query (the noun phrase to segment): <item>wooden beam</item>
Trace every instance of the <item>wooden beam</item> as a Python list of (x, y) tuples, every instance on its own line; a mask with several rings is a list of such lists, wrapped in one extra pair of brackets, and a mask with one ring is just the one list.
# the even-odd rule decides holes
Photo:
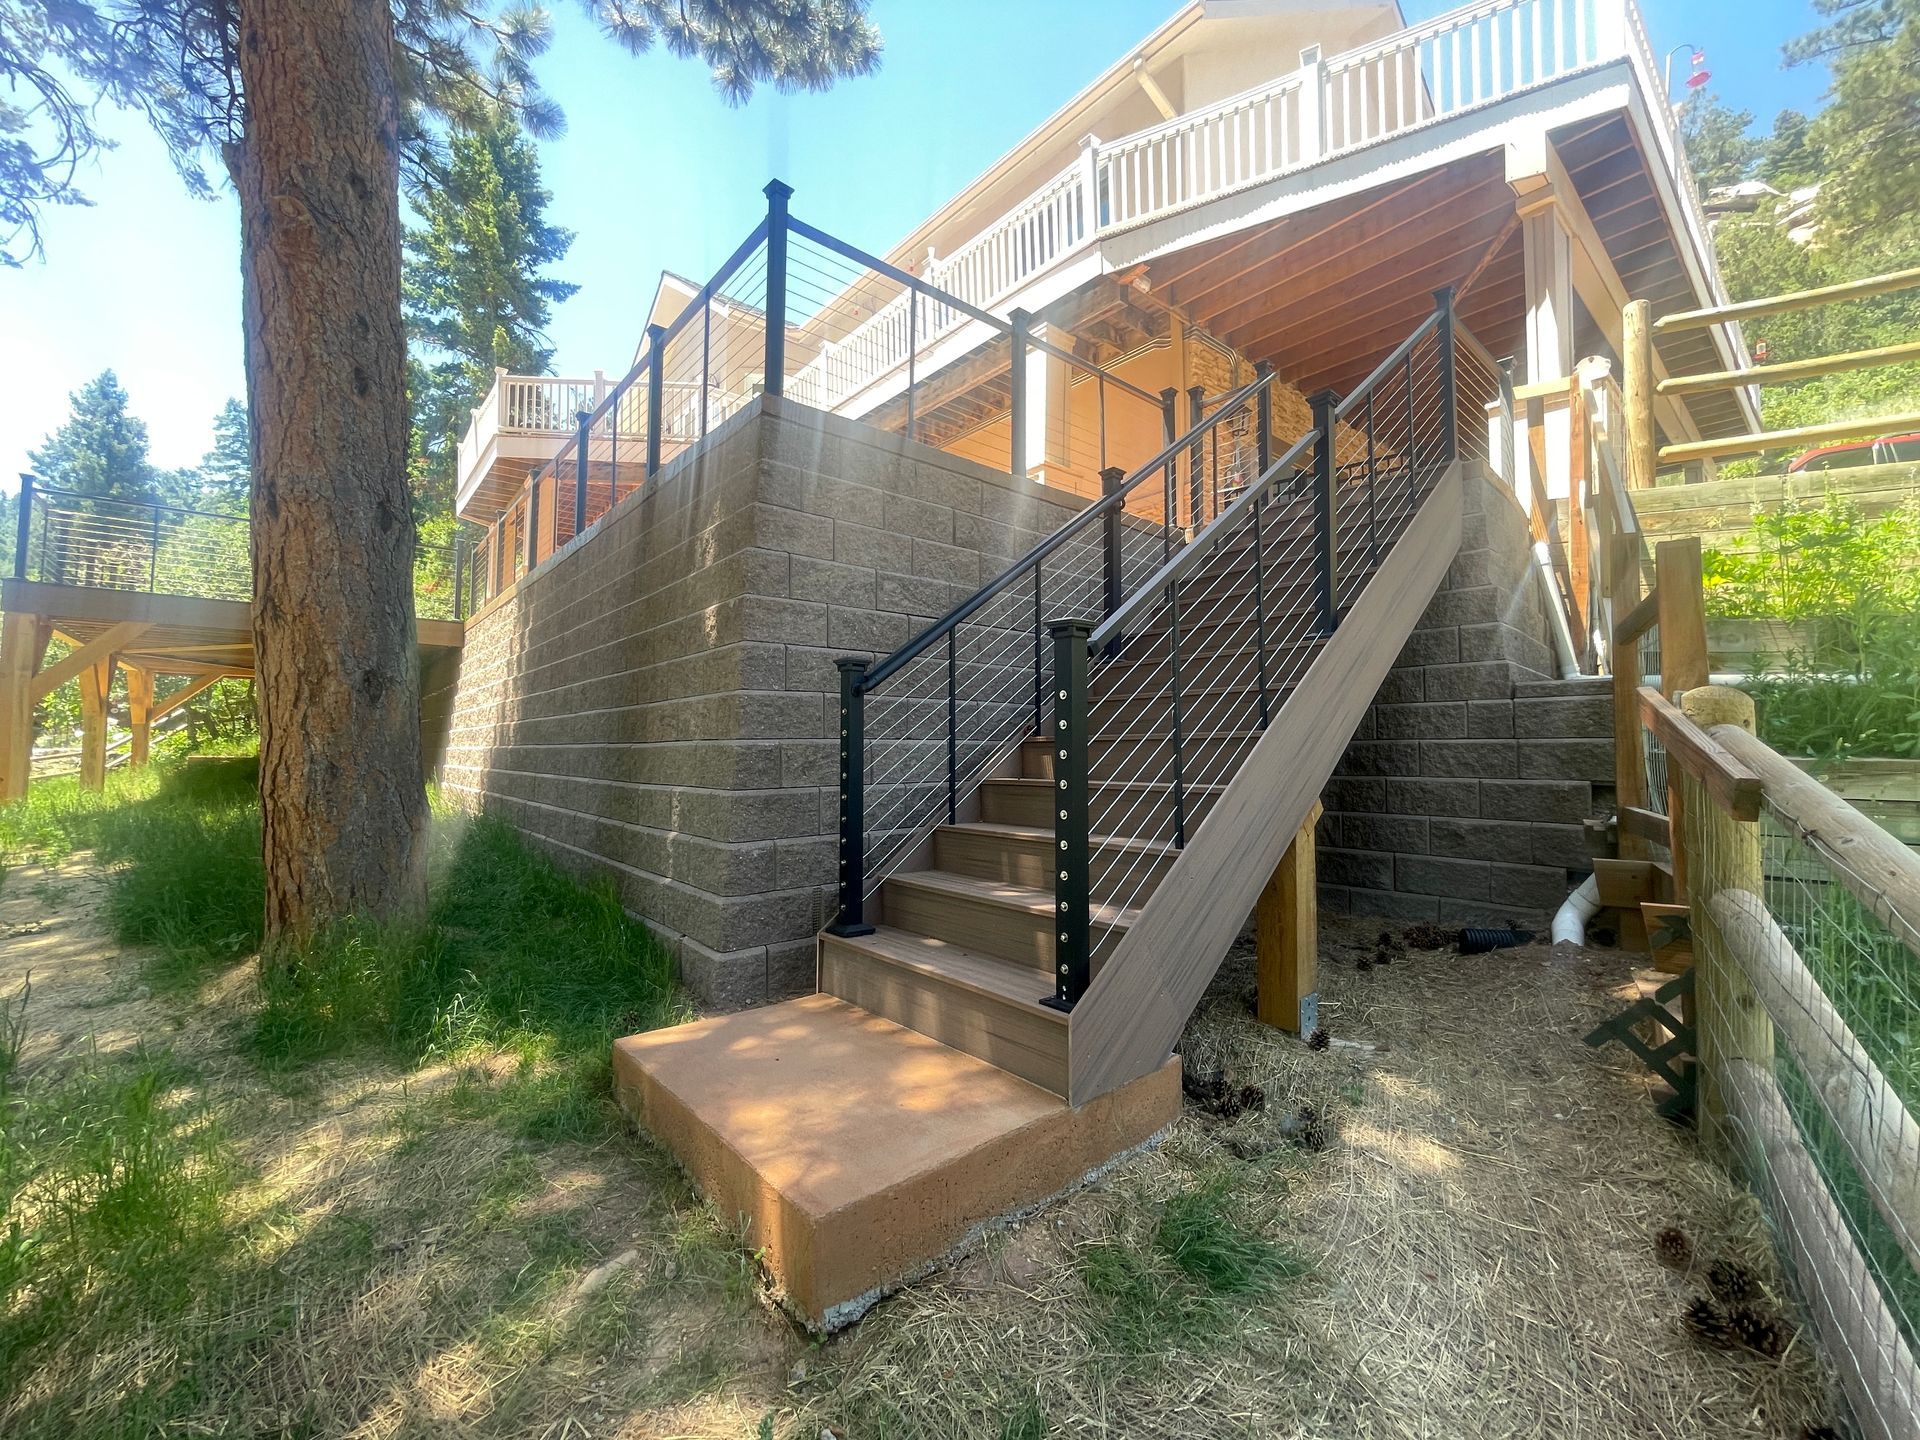
[(144, 767), (150, 758), (150, 742), (154, 684), (153, 671), (127, 664), (124, 668), (127, 677), (130, 735), (129, 768), (136, 769)]
[(1658, 462), (1653, 416), (1655, 377), (1649, 302), (1643, 299), (1631, 302), (1623, 311), (1622, 374), (1623, 406), (1626, 416), (1626, 485), (1629, 492), (1653, 486)]
[(127, 621), (115, 625), (74, 650), (68, 655), (33, 678), (30, 689), (32, 700), (37, 702), (69, 680), (82, 675), (88, 667), (112, 657), (151, 628), (147, 622)]
[(1813, 359), (1678, 377), (1661, 381), (1656, 389), (1662, 395), (1683, 395), (1740, 388), (1749, 385), (1786, 383), (1826, 375), (1901, 363), (1920, 358), (1920, 340), (1874, 349), (1842, 353)]
[(0, 622), (0, 803), (22, 799), (26, 794), (30, 774), (34, 699), (31, 686), (46, 645), (40, 617), (31, 613), (8, 611)]
[(1661, 689), (1667, 696), (1708, 684), (1709, 669), (1704, 610), (1701, 549), (1698, 536), (1660, 542), (1655, 548), (1661, 663)]
[(1842, 301), (1862, 298), (1920, 287), (1920, 267), (1848, 282), (1727, 305), (1665, 315), (1655, 323), (1656, 332), (1661, 333), (1703, 328), (1711, 325), (1801, 310)]
[(1689, 721), (1682, 711), (1651, 687), (1642, 686), (1638, 692), (1639, 710), (1645, 725), (1659, 737), (1668, 754), (1669, 769), (1684, 768), (1702, 781), (1715, 806), (1741, 820), (1757, 820), (1765, 789), (1761, 775), (1716, 739)]
[(1666, 445), (1658, 450), (1658, 459), (1662, 464), (1679, 465), (1691, 460), (1757, 453), (1770, 449), (1791, 448), (1828, 441), (1868, 437), (1920, 429), (1920, 411), (1912, 411), (1876, 418), (1843, 421), (1718, 439)]
[(230, 678), (226, 672), (215, 672), (198, 676), (180, 689), (153, 703), (149, 716), (149, 721), (156, 721), (204, 691), (223, 678)]
[(1304, 1036), (1317, 1029), (1317, 900), (1315, 854), (1315, 828), (1323, 810), (1316, 800), (1262, 892), (1256, 906), (1257, 1016), (1263, 1023)]
[(1659, 596), (1657, 588), (1639, 600), (1630, 612), (1615, 625), (1613, 643), (1616, 650), (1635, 644), (1659, 619)]
[(104, 786), (107, 714), (115, 663), (110, 657), (84, 665), (79, 674), (82, 719), (80, 781), (82, 788), (96, 792)]

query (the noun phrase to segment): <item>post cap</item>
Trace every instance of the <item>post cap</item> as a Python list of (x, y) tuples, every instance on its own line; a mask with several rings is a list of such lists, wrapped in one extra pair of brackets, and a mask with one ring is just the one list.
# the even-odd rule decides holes
[(835, 663), (837, 668), (842, 671), (865, 672), (868, 662), (866, 658), (861, 656), (842, 656), (836, 658)]
[(1091, 619), (1084, 616), (1055, 617), (1047, 623), (1049, 631), (1057, 635), (1061, 633), (1090, 635), (1094, 627)]
[(794, 193), (793, 187), (776, 178), (771, 180), (763, 189), (763, 193), (771, 201), (777, 204), (784, 203)]

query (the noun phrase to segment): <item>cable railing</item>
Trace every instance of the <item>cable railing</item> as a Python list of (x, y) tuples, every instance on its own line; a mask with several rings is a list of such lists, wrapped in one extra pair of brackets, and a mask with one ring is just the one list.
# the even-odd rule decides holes
[[(1085, 990), (1103, 945), (1145, 905), (1170, 856), (1183, 849), (1413, 518), (1440, 475), (1461, 455), (1462, 420), (1451, 291), (1442, 291), (1434, 312), (1345, 397), (1327, 391), (1313, 398), (1314, 425), (1289, 448), (1260, 466), (1256, 475), (1128, 600), (1096, 623), (1065, 616), (1050, 624), (1055, 680), (1052, 728), (1047, 733), (1058, 794), (1055, 835), (1060, 867), (1053, 1006), (1070, 1010)], [(1094, 851), (1127, 842), (1101, 865), (1094, 884)]]
[[(22, 477), (11, 573), (14, 579), (67, 586), (194, 598), (246, 601), (251, 598), (250, 521), (246, 514), (209, 511), (152, 501), (93, 495), (51, 486), (28, 474)], [(416, 615), (426, 619), (462, 619), (470, 590), (462, 590), (467, 564), (460, 540), (448, 548), (422, 547), (414, 559)]]

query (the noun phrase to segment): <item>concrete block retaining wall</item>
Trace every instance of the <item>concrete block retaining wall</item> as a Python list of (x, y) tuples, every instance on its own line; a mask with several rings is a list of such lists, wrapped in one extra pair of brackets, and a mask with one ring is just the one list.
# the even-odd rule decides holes
[(1470, 480), (1461, 551), (1381, 689), (1323, 796), (1324, 814), (1316, 839), (1321, 905), (1329, 911), (1454, 924), (1518, 924), (1541, 928), (1575, 882), (1592, 868), (1582, 821), (1612, 808), (1611, 688), (1605, 679), (1558, 680), (1541, 585), (1533, 572), (1527, 519), (1509, 492), (1491, 475)]

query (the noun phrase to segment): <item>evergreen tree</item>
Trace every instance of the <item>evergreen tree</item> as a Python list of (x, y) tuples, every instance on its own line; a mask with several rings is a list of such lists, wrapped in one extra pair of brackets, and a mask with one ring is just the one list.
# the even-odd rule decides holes
[(1761, 144), (1757, 173), (1759, 178), (1784, 193), (1818, 182), (1826, 169), (1826, 161), (1819, 146), (1812, 138), (1812, 121), (1801, 112), (1787, 108), (1776, 116), (1771, 134)]
[(1823, 153), (1827, 165), (1818, 207), (1825, 240), (1878, 256), (1878, 264), (1912, 264), (1920, 246), (1920, 76), (1920, 0), (1815, 0), (1815, 8), (1828, 22), (1786, 47), (1787, 64), (1828, 63), (1833, 73), (1827, 105), (1810, 128), (1810, 139)]
[(452, 509), (455, 447), (474, 407), (492, 385), (496, 366), (521, 375), (546, 373), (553, 353), (544, 333), (554, 305), (574, 294), (578, 286), (543, 275), (543, 269), (562, 260), (575, 237), (545, 219), (551, 196), (542, 184), (537, 154), (510, 114), (503, 113), (480, 130), (455, 133), (414, 202), (423, 222), (406, 233), (403, 276), (409, 339), (417, 355), (409, 373), (414, 422), (423, 464), (420, 515)]
[(1723, 103), (1715, 93), (1702, 88), (1686, 101), (1680, 112), (1680, 128), (1688, 159), (1703, 193), (1746, 179), (1762, 147), (1748, 133), (1754, 118), (1750, 112), (1735, 110)]
[[(521, 0), (58, 0), (0, 0), (0, 93), (27, 102), (0, 115), (0, 245), (16, 251), (43, 205), (78, 200), (73, 168), (100, 144), (88, 124), (92, 104), (105, 99), (147, 115), (191, 187), (206, 191), (205, 157), (221, 155), (238, 195), (249, 414), (259, 438), (251, 504), (255, 658), (259, 670), (266, 953), (271, 963), (292, 963), (286, 941), (353, 914), (396, 921), (423, 910), (426, 807), (418, 741), (419, 697), (411, 587), (415, 545), (406, 474), (410, 438), (400, 264), (399, 178), (428, 173), (442, 122), (476, 130), (506, 104), (536, 137), (556, 130), (559, 114), (535, 87), (531, 66), (551, 36), (546, 12)], [(662, 38), (672, 54), (703, 58), (723, 95), (739, 101), (761, 83), (817, 89), (875, 66), (880, 48), (863, 0), (586, 0), (612, 40), (638, 53)], [(32, 122), (52, 137), (38, 146), (23, 138)]]
[(161, 478), (149, 458), (148, 430), (145, 423), (130, 413), (128, 395), (110, 368), (70, 395), (70, 416), (38, 449), (29, 453), (36, 478), (50, 486), (95, 497), (148, 502), (158, 498)]
[(215, 418), (213, 424), (214, 443), (202, 459), (199, 469), (199, 502), (207, 508), (216, 511), (244, 511), (247, 505), (251, 484), (250, 432), (246, 406), (236, 398), (230, 398)]

